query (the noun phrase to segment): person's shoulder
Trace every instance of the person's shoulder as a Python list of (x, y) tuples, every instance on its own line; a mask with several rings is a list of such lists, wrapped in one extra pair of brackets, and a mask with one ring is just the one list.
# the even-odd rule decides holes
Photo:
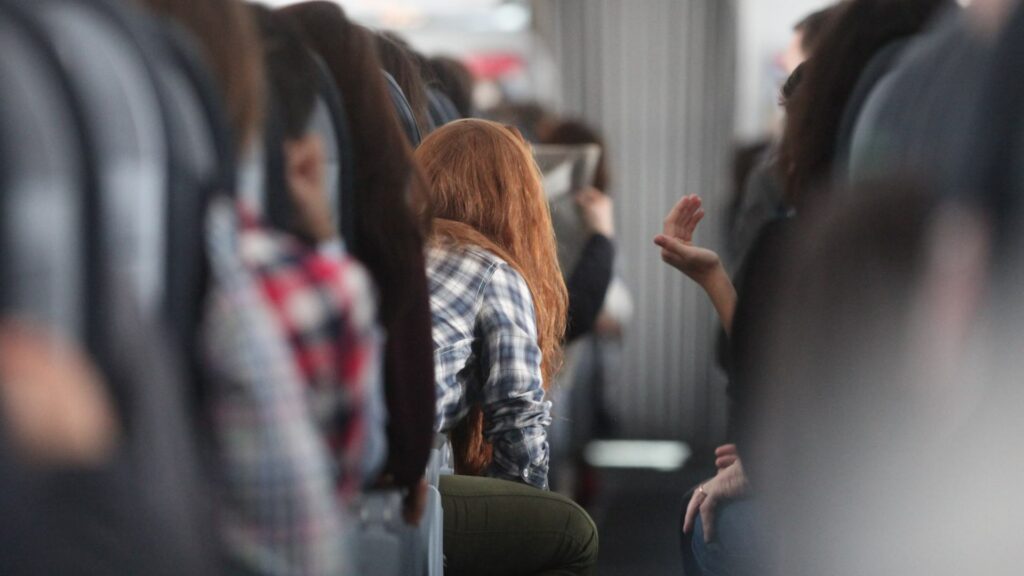
[(531, 301), (529, 288), (525, 280), (512, 264), (490, 250), (476, 245), (446, 245), (431, 247), (428, 252), (428, 269), (432, 284), (442, 285), (450, 288), (456, 285), (461, 286), (463, 290), (474, 295), (478, 298), (486, 298), (488, 294), (497, 294), (507, 298), (514, 297), (518, 300)]
[(428, 249), (427, 262), (428, 268), (435, 271), (441, 271), (446, 270), (450, 273), (456, 273), (460, 275), (475, 277), (485, 280), (491, 276), (496, 270), (512, 268), (503, 258), (484, 248), (473, 245), (463, 245), (445, 244), (432, 246)]
[(443, 244), (432, 244), (428, 250), (428, 256), (432, 259), (458, 259), (482, 265), (488, 266), (507, 265), (506, 261), (496, 254), (480, 246), (469, 244), (441, 243)]

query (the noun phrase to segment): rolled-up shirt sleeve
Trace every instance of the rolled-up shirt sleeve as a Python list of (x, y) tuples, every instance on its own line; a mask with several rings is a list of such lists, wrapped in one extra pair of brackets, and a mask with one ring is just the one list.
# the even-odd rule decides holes
[(484, 437), (493, 445), (493, 461), (488, 471), (488, 476), (521, 482), (544, 489), (548, 486), (549, 448), (546, 433), (551, 421), (551, 405), (545, 398), (541, 368), (542, 353), (539, 347), (534, 307), (528, 285), (517, 272), (506, 264), (495, 266), (492, 276), (482, 289), (481, 304), (476, 327), (480, 341), (481, 364), (484, 380), (480, 398), (485, 417)]

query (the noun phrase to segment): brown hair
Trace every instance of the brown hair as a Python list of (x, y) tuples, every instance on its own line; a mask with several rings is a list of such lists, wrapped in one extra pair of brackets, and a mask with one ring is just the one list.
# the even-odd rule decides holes
[(376, 33), (374, 38), (383, 69), (387, 71), (395, 79), (412, 110), (420, 134), (427, 135), (431, 129), (428, 100), (424, 75), (420, 62), (409, 46), (401, 39), (391, 33)]
[(829, 21), (838, 11), (842, 4), (838, 3), (809, 14), (799, 21), (793, 28), (794, 31), (802, 34), (801, 47), (805, 55), (811, 56), (820, 43), (828, 26)]
[(873, 57), (893, 42), (919, 33), (936, 13), (944, 8), (956, 5), (952, 0), (852, 0), (841, 4), (828, 17), (819, 42), (813, 54), (804, 65), (799, 86), (787, 104), (787, 120), (780, 155), (788, 202), (799, 209), (829, 181), (832, 169), (842, 117), (863, 71), (867, 68)]
[(596, 144), (602, 148), (594, 176), (593, 186), (606, 194), (610, 192), (611, 179), (608, 164), (608, 156), (606, 144), (598, 131), (581, 120), (571, 119), (561, 121), (541, 135), (541, 141), (546, 144), (565, 145)]
[(242, 2), (235, 0), (135, 0), (156, 13), (169, 18), (188, 29), (198, 40), (206, 60), (218, 82), (225, 100), (236, 146), (241, 153), (259, 131), (263, 121), (265, 87), (261, 43), (250, 13)]
[(444, 56), (438, 56), (428, 60), (433, 78), (433, 84), (448, 96), (462, 118), (470, 118), (473, 114), (473, 95), (474, 79), (472, 74), (468, 68), (458, 60)]
[[(340, 7), (333, 3), (319, 0), (286, 7), (280, 10), (290, 16), (303, 28), (311, 47), (324, 61), (343, 96), (345, 109), (353, 134), (355, 209), (357, 213), (354, 253), (371, 271), (381, 291), (381, 318), (386, 328), (404, 315), (411, 299), (409, 278), (416, 274), (423, 276), (423, 235), (430, 221), (422, 175), (415, 169), (412, 153), (389, 101), (374, 43), (367, 31), (349, 21)], [(417, 222), (416, 215), (422, 215), (423, 221)]]
[[(435, 216), (433, 242), (479, 246), (502, 258), (524, 278), (533, 298), (538, 330), (538, 344), (542, 352), (542, 376), (546, 390), (561, 364), (561, 347), (567, 320), (567, 290), (559, 267), (552, 224), (539, 173), (527, 143), (515, 129), (489, 121), (470, 119), (450, 123), (434, 132), (421, 145), (415, 154), (430, 184), (432, 209)], [(462, 471), (479, 474), (490, 462), (490, 448), (484, 443), (482, 414), (477, 406), (451, 437)]]

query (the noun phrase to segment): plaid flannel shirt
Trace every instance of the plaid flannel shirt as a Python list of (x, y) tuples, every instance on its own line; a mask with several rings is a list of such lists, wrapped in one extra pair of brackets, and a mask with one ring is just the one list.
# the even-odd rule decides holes
[(382, 417), (367, 427), (363, 413), (382, 411), (380, 351), (381, 341), (376, 323), (376, 306), (371, 280), (364, 268), (340, 249), (330, 253), (307, 248), (292, 237), (267, 231), (255, 217), (243, 212), (239, 247), (243, 263), (254, 272), (286, 333), (294, 356), (305, 382), (309, 385), (309, 399), (315, 420), (327, 438), (336, 464), (338, 485), (346, 499), (352, 496), (369, 470), (364, 470), (364, 448), (368, 441), (378, 448), (373, 456), (379, 466), (386, 453)]
[(212, 204), (208, 215), (207, 244), (211, 268), (211, 282), (203, 328), (204, 364), (208, 373), (210, 410), (220, 458), (222, 532), (231, 564), (240, 572), (274, 576), (332, 575), (347, 573), (340, 505), (336, 495), (329, 453), (312, 416), (304, 379), (288, 345), (288, 337), (258, 279), (246, 266), (239, 255), (240, 224), (233, 203), (220, 198)]
[(525, 281), (509, 264), (488, 251), (474, 247), (435, 246), (428, 250), (427, 265), (431, 302), (437, 389), (437, 416), (435, 428), (438, 432), (448, 432), (467, 415), (472, 405), (480, 404), (485, 416), (485, 437), (493, 446), (493, 461), (488, 476), (518, 481), (546, 489), (549, 460), (549, 450), (546, 431), (551, 421), (551, 403), (545, 400), (541, 368), (542, 355), (538, 342), (535, 312), (531, 294)]

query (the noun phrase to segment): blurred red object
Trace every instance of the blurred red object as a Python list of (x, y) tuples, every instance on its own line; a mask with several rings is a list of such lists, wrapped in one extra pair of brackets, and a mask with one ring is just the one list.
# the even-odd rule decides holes
[(520, 55), (512, 53), (493, 53), (474, 55), (468, 57), (463, 61), (477, 79), (497, 79), (513, 73), (519, 72), (525, 68), (526, 64)]

